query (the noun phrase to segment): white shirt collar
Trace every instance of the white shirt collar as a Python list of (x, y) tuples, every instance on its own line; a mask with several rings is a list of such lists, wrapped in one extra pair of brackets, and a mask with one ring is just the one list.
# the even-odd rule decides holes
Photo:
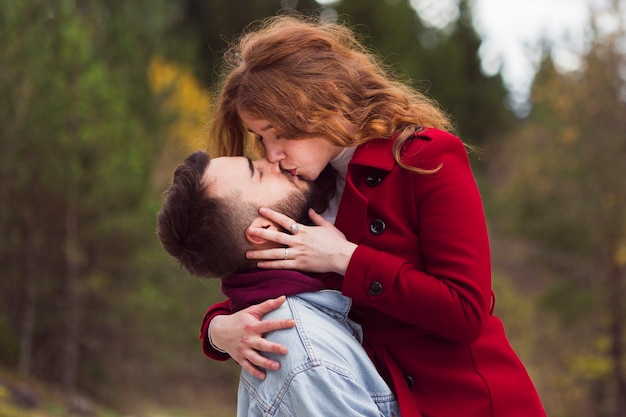
[(348, 166), (349, 162), (352, 158), (357, 147), (348, 147), (342, 149), (342, 151), (334, 158), (330, 161), (330, 165), (337, 171), (336, 186), (335, 193), (329, 202), (328, 207), (321, 215), (328, 221), (334, 223), (335, 221), (339, 206), (340, 201), (344, 190)]

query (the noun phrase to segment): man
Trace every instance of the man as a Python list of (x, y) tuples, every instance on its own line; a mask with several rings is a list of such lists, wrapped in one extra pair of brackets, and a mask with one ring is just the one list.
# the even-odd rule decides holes
[(305, 213), (315, 197), (314, 186), (280, 170), (279, 164), (271, 164), (265, 160), (252, 161), (243, 157), (224, 157), (212, 159), (203, 151), (188, 156), (175, 172), (173, 182), (165, 195), (162, 207), (157, 217), (157, 232), (165, 250), (179, 261), (184, 269), (196, 276), (222, 278), (222, 291), (229, 297), (232, 312), (280, 295), (287, 295), (287, 301), (278, 309), (266, 315), (264, 319), (292, 319), (296, 323), (294, 328), (269, 333), (266, 337), (269, 341), (286, 346), (289, 353), (281, 358), (281, 368), (267, 373), (264, 381), (243, 370), (240, 377), (237, 412), (238, 416), (387, 416), (399, 416), (398, 407), (392, 392), (377, 372), (358, 340), (363, 340), (360, 326), (346, 318), (352, 301), (336, 291), (326, 290), (322, 282), (295, 271), (260, 271), (244, 257), (246, 250), (271, 247), (276, 245), (246, 233), (250, 226), (279, 229), (277, 225), (259, 215), (258, 208), (264, 206), (280, 211), (295, 219), (306, 221)]

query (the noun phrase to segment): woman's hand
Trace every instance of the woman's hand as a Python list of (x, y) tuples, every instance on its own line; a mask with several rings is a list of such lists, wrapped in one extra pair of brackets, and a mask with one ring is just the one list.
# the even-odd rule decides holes
[(277, 243), (276, 248), (269, 249), (248, 251), (246, 255), (248, 259), (255, 259), (262, 260), (256, 264), (259, 268), (274, 269), (289, 269), (312, 272), (334, 272), (344, 275), (351, 257), (357, 245), (348, 241), (343, 233), (313, 210), (309, 208), (309, 216), (316, 226), (307, 226), (297, 223), (292, 219), (268, 208), (260, 208), (259, 213), (263, 216), (275, 222), (290, 232), (290, 234), (262, 228), (249, 228), (249, 234)]
[(230, 315), (220, 315), (213, 318), (209, 328), (211, 343), (216, 347), (225, 351), (250, 374), (260, 379), (265, 379), (265, 372), (260, 369), (279, 370), (280, 364), (263, 356), (260, 352), (270, 352), (283, 355), (287, 353), (286, 347), (267, 340), (262, 336), (268, 332), (295, 327), (295, 322), (291, 319), (276, 319), (261, 321), (264, 315), (280, 307), (286, 300), (285, 295), (275, 299), (271, 299), (257, 305), (251, 306)]

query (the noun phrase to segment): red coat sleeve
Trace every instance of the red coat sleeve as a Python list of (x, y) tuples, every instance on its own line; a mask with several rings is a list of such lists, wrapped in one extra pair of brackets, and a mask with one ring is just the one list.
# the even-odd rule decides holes
[[(433, 174), (410, 174), (398, 166), (390, 172), (380, 185), (371, 191), (355, 182), (354, 186), (367, 198), (367, 211), (369, 218), (363, 221), (363, 228), (369, 228), (371, 219), (378, 218), (386, 221), (387, 229), (377, 237), (365, 229), (361, 232), (356, 249), (347, 268), (341, 291), (362, 306), (370, 307), (418, 328), (424, 333), (430, 333), (458, 342), (472, 342), (479, 337), (490, 312), (491, 292), (491, 264), (487, 230), (481, 199), (464, 146), (458, 138), (442, 132), (436, 132), (432, 139), (416, 142), (419, 149), (410, 149), (411, 157), (404, 161), (423, 168), (435, 168), (441, 164), (441, 169)], [(351, 204), (345, 193), (341, 204)]]
[(215, 316), (227, 314), (231, 314), (230, 301), (228, 298), (227, 300), (215, 304), (208, 309), (203, 318), (199, 336), (201, 342), (203, 353), (210, 358), (219, 361), (225, 361), (229, 359), (230, 355), (215, 350), (209, 341), (208, 334), (208, 330), (210, 322)]

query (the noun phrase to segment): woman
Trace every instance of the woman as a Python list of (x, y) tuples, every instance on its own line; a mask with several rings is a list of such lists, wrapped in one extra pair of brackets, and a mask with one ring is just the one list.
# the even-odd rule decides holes
[[(249, 252), (246, 257), (258, 260), (258, 268), (296, 269), (320, 274), (327, 285), (354, 299), (350, 316), (364, 327), (364, 345), (381, 374), (395, 391), (403, 416), (445, 417), (452, 416), (546, 416), (528, 374), (507, 341), (501, 322), (493, 313), (489, 245), (482, 204), (463, 143), (452, 132), (450, 121), (434, 102), (407, 85), (393, 79), (345, 26), (317, 23), (300, 18), (281, 16), (266, 20), (259, 28), (244, 35), (225, 56), (228, 66), (212, 123), (212, 136), (219, 139), (223, 154), (241, 155), (246, 148), (245, 139), (251, 131), (268, 160), (301, 179), (318, 181), (329, 163), (335, 170), (336, 191), (321, 216), (311, 210), (310, 216), (316, 226), (301, 226), (282, 214), (263, 208), (260, 213), (292, 232), (288, 234), (250, 228), (250, 233), (281, 244), (281, 248)], [(228, 317), (228, 301), (211, 307), (205, 317), (202, 335), (206, 355), (219, 360), (231, 356), (253, 375), (263, 376), (261, 368), (272, 369), (280, 365), (261, 356), (261, 351), (286, 352), (262, 338), (263, 333), (291, 325), (286, 322), (258, 321), (280, 301), (271, 301)]]

